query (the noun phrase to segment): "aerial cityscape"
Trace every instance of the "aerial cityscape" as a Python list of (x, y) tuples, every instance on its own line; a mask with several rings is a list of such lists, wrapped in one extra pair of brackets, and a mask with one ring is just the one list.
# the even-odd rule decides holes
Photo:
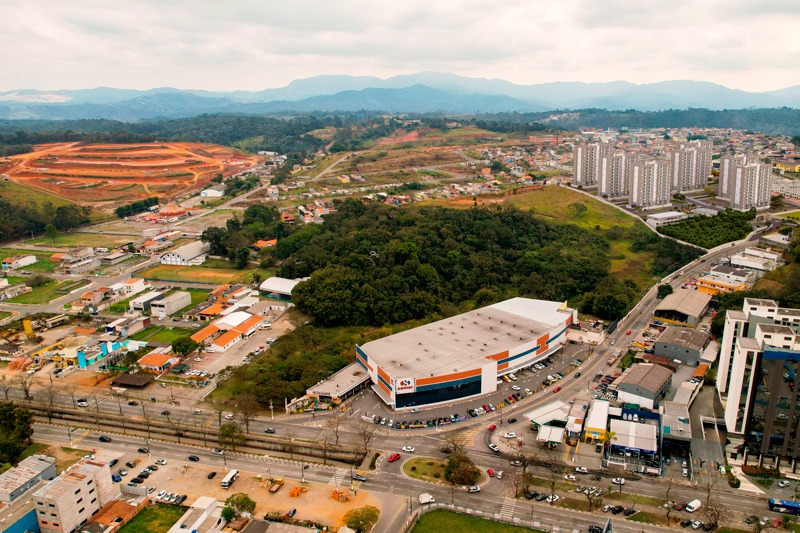
[(392, 7), (355, 0), (329, 5), (246, 1), (109, 4), (83, 0), (58, 6), (36, 0), (0, 10), (11, 24), (1, 36), (0, 129), (0, 533), (208, 533), (659, 532), (697, 530), (729, 533), (800, 531), (800, 137), (800, 50), (790, 28), (800, 17), (797, 7), (783, 2), (567, 3), (404, 3)]

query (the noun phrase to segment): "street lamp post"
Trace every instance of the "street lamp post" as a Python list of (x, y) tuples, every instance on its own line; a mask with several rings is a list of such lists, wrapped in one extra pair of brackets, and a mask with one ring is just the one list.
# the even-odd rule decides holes
[(269, 402), (269, 406), (271, 414), (271, 420), (275, 421), (274, 420), (273, 403), (273, 402), (271, 399)]

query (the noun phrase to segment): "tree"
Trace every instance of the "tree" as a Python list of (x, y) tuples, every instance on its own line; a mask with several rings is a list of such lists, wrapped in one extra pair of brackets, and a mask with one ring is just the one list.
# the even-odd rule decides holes
[(478, 470), (470, 458), (464, 453), (454, 453), (449, 457), (445, 467), (444, 478), (452, 484), (466, 485), (470, 485), (474, 484), (479, 474)]
[(58, 234), (58, 231), (56, 227), (52, 224), (47, 224), (44, 230), (44, 234), (46, 238), (51, 240), (55, 238)]
[(465, 453), (466, 441), (463, 433), (450, 433), (445, 437), (445, 441), (450, 449), (453, 455)]
[(225, 501), (226, 507), (230, 507), (239, 516), (247, 514), (252, 516), (252, 512), (255, 510), (256, 502), (249, 497), (246, 493), (238, 493), (228, 497)]
[(26, 373), (22, 373), (17, 376), (17, 383), (22, 390), (23, 391), (24, 399), (29, 401), (33, 399), (31, 393), (31, 391), (34, 385), (32, 376)]
[(329, 429), (333, 435), (335, 440), (335, 444), (338, 445), (339, 441), (341, 427), (345, 417), (344, 413), (340, 410), (336, 409), (331, 415), (325, 423), (325, 428)]
[(185, 356), (192, 352), (196, 350), (199, 344), (193, 340), (192, 340), (190, 336), (184, 336), (176, 339), (172, 344), (172, 348), (174, 352), (180, 355)]
[(226, 506), (222, 509), (221, 514), (221, 518), (227, 522), (228, 522), (232, 521), (236, 516), (236, 512), (230, 507)]
[(228, 422), (221, 425), (218, 432), (218, 439), (220, 446), (224, 449), (231, 449), (235, 451), (237, 445), (240, 445), (244, 443), (245, 438), (240, 426), (234, 422)]
[(31, 413), (25, 408), (20, 406), (16, 406), (13, 402), (2, 402), (0, 405), (0, 463), (10, 463), (15, 461), (22, 452), (25, 446), (30, 443), (30, 439), (33, 434), (32, 424), (33, 420)]
[(379, 510), (375, 507), (369, 505), (364, 507), (347, 511), (342, 518), (343, 522), (350, 528), (355, 530), (360, 533), (369, 532), (378, 521), (380, 514)]
[(377, 431), (377, 428), (375, 424), (368, 423), (362, 420), (360, 420), (355, 423), (355, 432), (359, 440), (360, 451), (365, 454), (366, 454), (373, 439)]
[(229, 409), (229, 400), (223, 401), (215, 398), (212, 402), (212, 408), (218, 417), (218, 426), (222, 427), (223, 423), (223, 415), (226, 410)]
[(2, 390), (4, 394), (4, 399), (7, 401), (9, 398), (9, 392), (12, 387), (11, 383), (7, 379), (6, 375), (2, 375), (0, 378), (0, 390)]
[(673, 293), (673, 287), (668, 284), (662, 284), (658, 286), (657, 298), (662, 299), (669, 295)]
[(236, 410), (241, 420), (245, 427), (245, 431), (249, 434), (249, 424), (256, 416), (260, 408), (257, 398), (252, 392), (244, 392), (237, 397)]
[(58, 391), (54, 384), (52, 382), (44, 388), (44, 395), (46, 413), (48, 418), (48, 422), (52, 424), (52, 418), (58, 392)]
[(778, 210), (782, 208), (784, 204), (784, 196), (780, 194), (771, 197), (770, 202), (770, 210)]
[(568, 206), (574, 218), (580, 218), (586, 213), (588, 209), (584, 203), (580, 202), (575, 202)]
[(249, 264), (250, 256), (250, 250), (246, 247), (241, 247), (237, 250), (236, 250), (234, 258), (235, 258), (236, 268), (241, 269), (245, 268)]
[(667, 525), (671, 524), (670, 520), (670, 516), (673, 509), (674, 504), (675, 503), (671, 501), (670, 496), (675, 484), (674, 480), (671, 476), (666, 479), (665, 494), (665, 503)]

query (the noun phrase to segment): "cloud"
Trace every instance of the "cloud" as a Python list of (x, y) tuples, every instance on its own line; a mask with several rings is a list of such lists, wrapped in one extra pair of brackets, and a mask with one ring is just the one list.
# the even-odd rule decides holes
[(21, 3), (0, 5), (0, 17), (7, 22), (0, 36), (0, 50), (9, 51), (0, 61), (4, 74), (0, 89), (39, 88), (48, 89), (105, 86), (140, 88), (167, 86), (216, 90), (259, 89), (284, 85), (293, 79), (323, 74), (375, 75), (382, 77), (421, 71), (445, 71), (465, 75), (501, 78), (520, 83), (627, 80), (642, 83), (673, 79), (701, 79), (750, 90), (767, 90), (800, 83), (800, 44), (791, 30), (800, 20), (800, 2), (779, 0), (723, 0), (652, 2), (629, 0), (490, 1), (486, 0), (408, 0), (396, 3), (355, 0), (322, 3), (314, 0), (267, 1), (137, 0), (124, 3), (90, 0), (55, 3), (45, 0), (31, 0)]

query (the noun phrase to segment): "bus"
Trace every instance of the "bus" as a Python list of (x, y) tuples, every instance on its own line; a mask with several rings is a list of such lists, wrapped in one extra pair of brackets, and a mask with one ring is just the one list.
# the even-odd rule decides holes
[(231, 487), (236, 479), (238, 478), (239, 474), (238, 470), (232, 469), (225, 477), (221, 482), (221, 488), (227, 489)]
[(800, 515), (800, 502), (784, 500), (777, 500), (773, 498), (770, 498), (768, 504), (770, 510), (773, 511), (785, 514)]

